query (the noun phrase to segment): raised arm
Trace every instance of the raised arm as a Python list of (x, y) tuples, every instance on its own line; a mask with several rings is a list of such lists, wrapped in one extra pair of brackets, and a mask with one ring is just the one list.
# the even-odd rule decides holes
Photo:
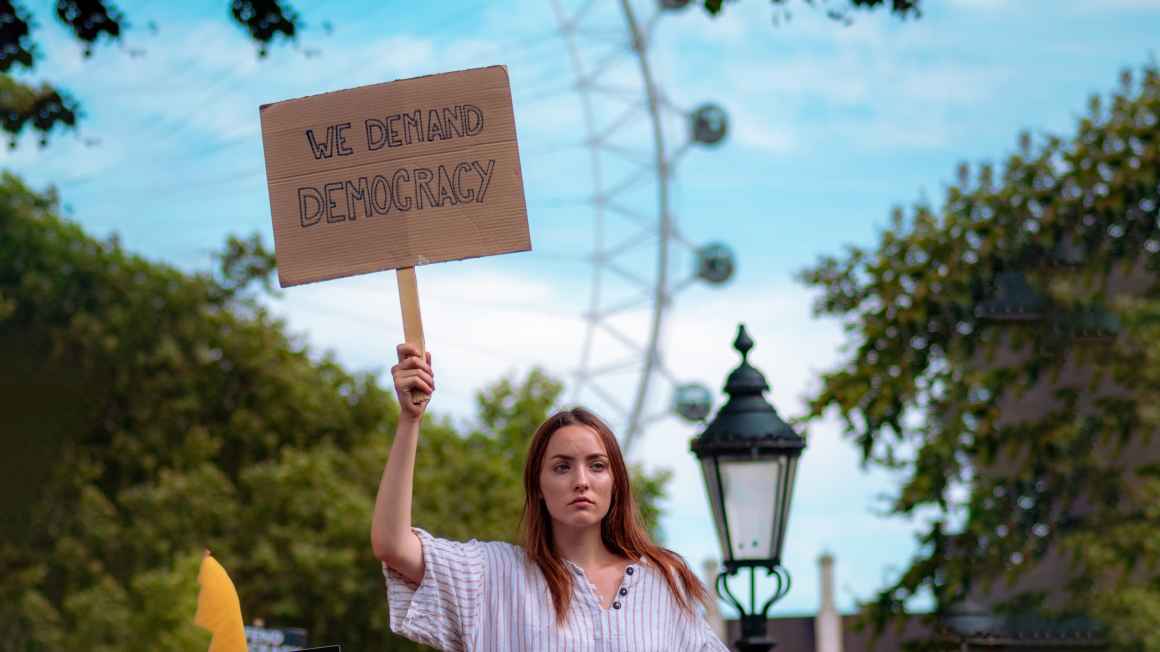
[(427, 402), (415, 406), (411, 399), (411, 390), (419, 390), (431, 395), (435, 389), (430, 353), (426, 354), (426, 360), (420, 359), (418, 348), (410, 343), (397, 346), (399, 363), (391, 369), (400, 408), (400, 413), (394, 441), (382, 475), (376, 499), (371, 531), (372, 548), (376, 557), (417, 585), (423, 579), (424, 567), (421, 542), (411, 529), (411, 516), (414, 467), (421, 421)]

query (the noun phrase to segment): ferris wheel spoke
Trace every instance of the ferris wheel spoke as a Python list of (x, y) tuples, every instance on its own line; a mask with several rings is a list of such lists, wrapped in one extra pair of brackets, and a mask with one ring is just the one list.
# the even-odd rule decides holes
[(510, 55), (526, 51), (547, 43), (555, 43), (555, 39), (560, 34), (560, 29), (553, 29), (531, 35), (513, 44), (501, 44), (479, 54), (490, 56), (502, 52), (506, 55)]
[(624, 101), (638, 101), (639, 93), (636, 89), (625, 88), (594, 83), (586, 79), (583, 79), (576, 83), (577, 88), (590, 91), (595, 94), (599, 94), (608, 97)]
[(603, 389), (597, 384), (588, 382), (587, 387), (591, 392), (595, 394), (611, 407), (616, 410), (621, 418), (627, 416), (628, 411), (619, 400), (615, 398), (609, 393)]
[(597, 263), (602, 267), (616, 274), (622, 278), (644, 289), (649, 290), (653, 287), (651, 282), (615, 264), (608, 260), (602, 260)]
[(547, 91), (528, 97), (522, 96), (517, 96), (515, 104), (521, 107), (526, 107), (544, 100), (553, 98), (575, 89), (572, 87), (563, 87)]
[[(531, 72), (523, 73), (523, 68), (518, 83), (520, 89), (519, 94), (526, 94), (529, 90), (534, 91), (553, 88), (561, 88), (560, 83), (559, 74), (557, 70), (553, 70), (550, 66), (544, 66), (534, 74)], [(574, 85), (570, 87), (561, 87), (572, 89)]]
[(531, 83), (523, 84), (519, 90), (513, 91), (513, 99), (519, 100), (521, 98), (532, 96), (537, 96), (542, 94), (551, 92), (560, 93), (578, 90), (578, 86), (575, 82), (561, 85), (558, 75), (548, 75), (540, 79), (535, 80), (536, 83)]
[(573, 392), (573, 401), (578, 402), (580, 393), (588, 380), (586, 372), (591, 354), (591, 346), (594, 339), (596, 331), (594, 323), (590, 322), (585, 330), (585, 335), (582, 352), (580, 367), (576, 372), (576, 386)]
[(584, 4), (572, 15), (573, 16), (564, 22), (572, 28), (574, 28), (579, 24), (595, 5), (595, 0), (585, 0)]
[(472, 301), (467, 299), (459, 299), (457, 303), (466, 306), (474, 306), (482, 309), (507, 312), (518, 312), (536, 314), (545, 317), (563, 318), (573, 320), (577, 319), (576, 314), (571, 311), (549, 309), (535, 303), (512, 303)]
[(654, 356), (654, 368), (658, 373), (660, 375), (674, 385), (679, 384), (675, 376), (669, 368), (663, 362), (659, 351), (658, 350)]
[(671, 417), (673, 414), (672, 410), (663, 410), (644, 417), (642, 417), (639, 423), (639, 429), (642, 430), (648, 426), (654, 424), (663, 419)]
[(670, 297), (674, 296), (691, 286), (699, 279), (695, 274), (691, 274), (677, 283), (670, 289), (669, 294)]
[(692, 111), (689, 110), (676, 104), (666, 95), (659, 96), (658, 106), (663, 109), (682, 118), (688, 119), (692, 117)]
[(681, 246), (691, 253), (696, 253), (698, 246), (687, 239), (677, 226), (676, 221), (676, 216), (670, 215), (672, 222), (669, 233), (671, 241), (672, 242)]
[(586, 83), (590, 83), (609, 71), (614, 63), (618, 63), (626, 59), (631, 53), (632, 50), (622, 45), (614, 48), (602, 58), (597, 61), (588, 71), (581, 81)]
[(560, 143), (532, 150), (520, 150), (521, 157), (538, 157), (557, 154), (567, 151), (584, 147), (585, 143), (575, 142)]
[(640, 353), (644, 353), (644, 347), (626, 335), (603, 319), (596, 321), (597, 325), (615, 339), (619, 341), (627, 347)]
[(607, 210), (639, 224), (646, 225), (652, 230), (656, 231), (656, 218), (644, 215), (615, 202), (607, 201), (604, 205)]
[[(520, 78), (524, 69), (536, 67), (545, 69), (553, 67), (549, 60), (548, 53), (543, 49), (545, 45), (559, 46), (554, 38), (547, 38), (530, 45), (522, 47), (517, 46), (512, 48), (497, 47), (475, 53), (468, 52), (465, 56), (473, 61), (481, 61), (490, 58), (494, 55), (500, 55), (513, 74), (513, 84), (521, 83)], [(548, 37), (555, 37), (555, 32)]]
[(606, 190), (598, 196), (601, 200), (601, 204), (608, 204), (608, 199), (626, 190), (631, 187), (649, 174), (655, 168), (651, 167), (643, 168), (630, 175), (614, 186)]
[(602, 42), (606, 44), (612, 43), (622, 45), (629, 48), (631, 44), (625, 40), (623, 32), (611, 30), (606, 31), (590, 28), (572, 28), (571, 33), (576, 36), (580, 36)]
[(655, 227), (650, 225), (632, 234), (632, 235), (613, 246), (598, 253), (606, 259), (612, 259), (626, 252), (642, 245), (649, 244), (656, 239), (657, 235)]
[(657, 25), (659, 24), (659, 20), (662, 14), (662, 10), (657, 7), (648, 19), (644, 31), (646, 43), (641, 45), (644, 47), (652, 41), (652, 37)]
[(686, 140), (681, 146), (671, 153), (667, 161), (668, 165), (666, 166), (671, 174), (676, 165), (691, 147), (693, 140)]
[(585, 371), (586, 377), (591, 378), (596, 376), (609, 375), (640, 367), (641, 362), (638, 355), (618, 361)]
[(602, 320), (613, 315), (646, 307), (651, 304), (655, 297), (655, 293), (651, 290), (639, 296), (604, 309), (589, 314), (589, 317), (597, 321)]
[(596, 144), (604, 141), (609, 138), (612, 134), (627, 124), (639, 112), (647, 105), (643, 101), (631, 104), (627, 107), (615, 118), (606, 125), (599, 133), (587, 140), (588, 144)]
[(606, 142), (595, 143), (595, 146), (602, 151), (615, 154), (622, 159), (637, 166), (651, 169), (654, 164), (650, 161), (642, 160), (637, 153), (623, 147)]
[(522, 255), (545, 260), (555, 263), (573, 265), (591, 265), (591, 255), (587, 255), (563, 253), (558, 251), (550, 251), (530, 250), (522, 253)]

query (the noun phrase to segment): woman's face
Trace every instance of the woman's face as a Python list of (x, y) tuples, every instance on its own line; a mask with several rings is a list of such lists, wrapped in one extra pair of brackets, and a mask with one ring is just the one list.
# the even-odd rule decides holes
[(546, 449), (539, 480), (541, 492), (553, 521), (562, 526), (580, 528), (598, 525), (609, 510), (613, 488), (613, 476), (606, 451), (597, 433), (585, 425), (565, 425), (553, 433)]

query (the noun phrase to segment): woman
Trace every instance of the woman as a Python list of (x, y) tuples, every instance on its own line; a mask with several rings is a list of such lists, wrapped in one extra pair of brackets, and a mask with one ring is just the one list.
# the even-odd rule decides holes
[(411, 493), (419, 425), (426, 406), (411, 401), (411, 392), (433, 393), (436, 387), (429, 353), (423, 361), (416, 347), (406, 344), (398, 346), (399, 364), (391, 369), (401, 409), (396, 436), (379, 487), (372, 526), (372, 546), (384, 566), (392, 631), (440, 650), (701, 651), (728, 652), (706, 623), (700, 611), (710, 596), (679, 556), (652, 543), (640, 523), (621, 452), (611, 430), (593, 414), (580, 408), (557, 413), (539, 427), (530, 445), (524, 473), (525, 497), (520, 546), (499, 542), (456, 542), (439, 539), (411, 525)]

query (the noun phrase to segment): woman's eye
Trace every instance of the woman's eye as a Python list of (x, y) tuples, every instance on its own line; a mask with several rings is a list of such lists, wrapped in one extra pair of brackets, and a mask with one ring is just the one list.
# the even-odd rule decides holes
[(599, 471), (603, 471), (606, 467), (606, 465), (602, 462), (597, 462), (592, 465), (593, 470)]
[(553, 470), (558, 473), (563, 472), (567, 470), (567, 465), (561, 464), (559, 464), (555, 466), (554, 465)]

